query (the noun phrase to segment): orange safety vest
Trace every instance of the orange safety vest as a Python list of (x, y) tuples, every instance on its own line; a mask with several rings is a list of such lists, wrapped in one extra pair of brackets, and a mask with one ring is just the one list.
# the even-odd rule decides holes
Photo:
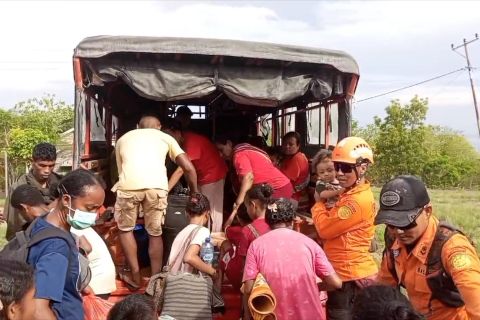
[(432, 299), (432, 290), (428, 282), (432, 275), (428, 272), (429, 264), (429, 255), (431, 250), (435, 250), (433, 243), (438, 234), (439, 222), (435, 217), (431, 216), (426, 230), (410, 253), (397, 239), (390, 248), (390, 252), (394, 257), (394, 267), (397, 277), (392, 276), (389, 257), (384, 255), (378, 279), (382, 283), (396, 286), (400, 284), (406, 288), (410, 300), (414, 308), (426, 316), (428, 320), (480, 320), (480, 261), (474, 248), (466, 237), (458, 233), (451, 236), (443, 245), (441, 251), (441, 264), (446, 274), (444, 279), (451, 278), (465, 305), (456, 307), (448, 306), (438, 299)]
[(317, 202), (312, 208), (312, 217), (318, 234), (324, 245), (323, 249), (336, 272), (343, 281), (350, 281), (357, 280), (373, 276), (378, 272), (377, 264), (369, 251), (370, 247), (375, 231), (374, 220), (376, 213), (375, 203), (369, 181), (352, 188), (341, 195), (333, 208), (327, 209), (323, 202)]

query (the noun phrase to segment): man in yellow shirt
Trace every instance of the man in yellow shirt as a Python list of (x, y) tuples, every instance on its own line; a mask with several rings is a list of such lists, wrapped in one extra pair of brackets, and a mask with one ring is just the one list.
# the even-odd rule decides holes
[(149, 252), (152, 275), (161, 272), (163, 253), (162, 227), (167, 206), (168, 182), (165, 160), (168, 153), (171, 160), (181, 167), (189, 185), (191, 192), (197, 192), (197, 178), (195, 169), (185, 153), (173, 137), (161, 131), (161, 123), (157, 117), (150, 115), (146, 115), (139, 120), (139, 129), (132, 130), (123, 135), (117, 142), (115, 150), (119, 179), (112, 189), (117, 195), (115, 207), (115, 217), (120, 233), (120, 241), (131, 271), (133, 283), (126, 278), (125, 279), (132, 287), (139, 287), (141, 283), (137, 253), (137, 248), (133, 232), (140, 207), (143, 209), (145, 228), (149, 236)]

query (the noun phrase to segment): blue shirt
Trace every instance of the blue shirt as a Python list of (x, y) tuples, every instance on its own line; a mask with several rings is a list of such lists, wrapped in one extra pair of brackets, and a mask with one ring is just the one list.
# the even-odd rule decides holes
[[(40, 242), (30, 248), (27, 261), (35, 270), (35, 281), (36, 287), (35, 298), (46, 299), (52, 301), (52, 308), (59, 320), (84, 320), (84, 315), (81, 296), (77, 290), (77, 282), (79, 275), (79, 269), (78, 250), (75, 244), (75, 241), (72, 235), (72, 241), (69, 245), (64, 239), (56, 238), (47, 239)], [(43, 219), (38, 219), (38, 221), (32, 230), (32, 235), (46, 228), (56, 228)]]

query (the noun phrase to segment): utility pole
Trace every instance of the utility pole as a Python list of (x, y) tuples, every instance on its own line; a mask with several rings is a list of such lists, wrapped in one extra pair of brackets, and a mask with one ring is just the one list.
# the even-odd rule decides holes
[(465, 56), (461, 55), (466, 59), (467, 63), (467, 67), (469, 75), (470, 82), (473, 98), (475, 110), (476, 114), (477, 126), (479, 133), (479, 137), (480, 135), (480, 118), (479, 111), (477, 103), (476, 93), (472, 75), (472, 68), (471, 66), (467, 48), (467, 45), (475, 41), (479, 40), (479, 36), (476, 32), (474, 39), (468, 41), (465, 39), (463, 39), (463, 44), (456, 46), (455, 48), (453, 44), (450, 45), (453, 51), (461, 47), (464, 47), (465, 55)]

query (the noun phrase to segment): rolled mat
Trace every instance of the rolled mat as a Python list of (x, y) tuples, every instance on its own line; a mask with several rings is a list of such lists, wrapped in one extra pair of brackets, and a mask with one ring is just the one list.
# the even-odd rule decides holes
[(274, 312), (276, 305), (276, 298), (262, 274), (259, 273), (256, 278), (250, 295), (248, 301), (249, 308), (251, 313), (254, 320), (275, 320), (276, 318)]

